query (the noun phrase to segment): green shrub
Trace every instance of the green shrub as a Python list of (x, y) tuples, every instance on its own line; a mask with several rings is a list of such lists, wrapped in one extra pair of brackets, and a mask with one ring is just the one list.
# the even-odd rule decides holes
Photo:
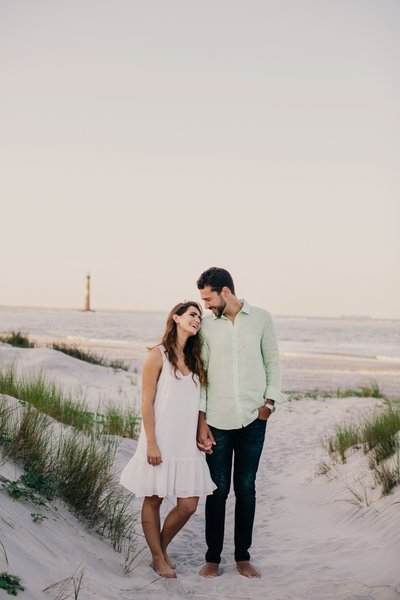
[(0, 589), (4, 589), (10, 595), (16, 596), (19, 591), (24, 591), (24, 587), (22, 587), (20, 581), (21, 581), (19, 577), (11, 574), (7, 572), (0, 572)]
[(21, 478), (2, 485), (3, 489), (7, 491), (11, 497), (15, 500), (25, 499), (26, 500), (37, 506), (46, 506), (46, 503), (44, 499), (36, 493), (34, 489), (24, 483)]

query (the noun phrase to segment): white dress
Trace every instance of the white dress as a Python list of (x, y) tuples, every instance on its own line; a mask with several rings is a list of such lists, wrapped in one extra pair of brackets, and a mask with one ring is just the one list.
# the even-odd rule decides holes
[(122, 471), (120, 483), (138, 497), (156, 495), (160, 497), (171, 496), (182, 497), (203, 496), (211, 494), (216, 487), (211, 478), (204, 454), (197, 448), (196, 437), (200, 395), (200, 384), (196, 375), (193, 380), (192, 374), (184, 376), (178, 371), (179, 380), (175, 376), (171, 363), (167, 360), (164, 347), (159, 346), (163, 359), (163, 364), (157, 385), (154, 407), (156, 440), (161, 452), (162, 463), (154, 467), (147, 462), (147, 442), (143, 423), (135, 454)]

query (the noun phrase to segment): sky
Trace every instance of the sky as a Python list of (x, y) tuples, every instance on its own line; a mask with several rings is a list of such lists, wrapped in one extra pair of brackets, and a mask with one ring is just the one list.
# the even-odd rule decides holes
[(0, 0), (0, 187), (1, 217), (0, 250), (0, 305), (81, 307), (86, 273), (92, 276), (92, 307), (97, 309), (166, 310), (183, 299), (198, 299), (196, 281), (201, 272), (213, 265), (230, 270), (239, 296), (278, 315), (331, 316), (360, 315), (400, 319), (400, 110), (400, 3), (396, 0), (201, 0), (67, 0)]

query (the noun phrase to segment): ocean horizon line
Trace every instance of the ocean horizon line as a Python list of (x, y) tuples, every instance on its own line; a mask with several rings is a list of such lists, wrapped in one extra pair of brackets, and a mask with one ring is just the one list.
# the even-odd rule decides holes
[[(26, 310), (55, 311), (84, 312), (88, 314), (97, 313), (117, 313), (140, 314), (167, 314), (170, 309), (149, 309), (137, 308), (133, 309), (119, 308), (113, 308), (99, 307), (86, 311), (81, 308), (75, 307), (66, 307), (30, 305), (16, 305), (0, 304), (0, 309), (19, 309)], [(273, 313), (274, 318), (282, 319), (305, 320), (317, 320), (321, 319), (328, 320), (367, 321), (387, 321), (400, 322), (400, 317), (383, 317), (366, 315), (348, 314), (343, 314), (334, 316), (330, 315), (321, 315), (283, 314)]]

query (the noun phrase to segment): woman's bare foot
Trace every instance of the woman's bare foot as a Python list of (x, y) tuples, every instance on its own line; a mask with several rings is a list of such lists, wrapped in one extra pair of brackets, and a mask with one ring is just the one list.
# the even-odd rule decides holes
[(168, 555), (166, 550), (163, 550), (163, 553), (165, 561), (169, 567), (173, 569), (174, 567), (174, 566)]
[(238, 561), (237, 564), (237, 569), (241, 575), (251, 578), (259, 578), (262, 576), (261, 575), (257, 569), (249, 562), (251, 561)]
[(207, 562), (202, 568), (199, 573), (202, 577), (210, 578), (218, 576), (218, 565), (217, 563)]
[(177, 578), (175, 571), (168, 565), (164, 558), (154, 558), (153, 560), (152, 567), (157, 574), (162, 577), (167, 578)]

